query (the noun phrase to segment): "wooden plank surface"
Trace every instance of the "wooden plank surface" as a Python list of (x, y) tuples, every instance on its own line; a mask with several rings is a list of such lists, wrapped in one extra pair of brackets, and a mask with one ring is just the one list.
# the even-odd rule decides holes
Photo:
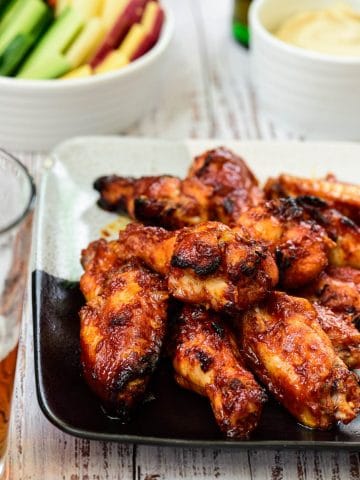
[[(334, 452), (255, 450), (251, 451), (243, 450), (238, 451), (128, 446), (76, 439), (60, 432), (44, 418), (37, 403), (34, 376), (32, 325), (29, 297), (27, 299), (19, 354), (8, 464), (8, 472), (10, 480), (113, 480), (202, 479), (246, 479), (360, 480), (360, 453), (350, 453), (339, 450)], [(249, 54), (236, 45), (230, 35), (231, 0), (166, 0), (166, 4), (173, 10), (176, 18), (176, 33), (168, 60), (168, 68), (158, 106), (137, 125), (130, 129), (127, 134), (174, 138), (195, 138), (208, 137), (245, 139), (258, 138), (297, 138), (291, 133), (276, 126), (259, 112), (249, 78)], [(43, 157), (36, 155), (21, 155), (36, 177), (40, 177)]]

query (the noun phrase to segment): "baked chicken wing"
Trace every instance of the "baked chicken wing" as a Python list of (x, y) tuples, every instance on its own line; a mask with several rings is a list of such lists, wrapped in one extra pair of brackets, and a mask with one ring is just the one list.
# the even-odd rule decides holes
[(353, 321), (355, 322), (360, 313), (360, 270), (349, 268), (351, 267), (336, 267), (330, 266), (311, 284), (301, 291), (301, 295), (326, 307), (336, 312), (350, 314), (353, 316)]
[(279, 269), (281, 282), (284, 287), (289, 289), (298, 288), (314, 280), (327, 265), (330, 252), (336, 245), (328, 236), (323, 227), (319, 225), (309, 217), (303, 207), (293, 199), (289, 198), (271, 201), (257, 207), (251, 208), (240, 215), (237, 223), (249, 233), (250, 237), (266, 243), (274, 255)]
[(133, 259), (124, 263), (114, 252), (117, 243), (108, 244), (103, 240), (91, 244), (89, 248), (83, 252), (83, 261), (86, 271), (81, 280), (81, 287), (87, 300), (86, 304), (80, 311), (81, 326), (80, 330), (81, 358), (84, 376), (91, 389), (98, 395), (109, 412), (123, 418), (127, 417), (130, 411), (142, 399), (152, 373), (158, 361), (165, 332), (167, 313), (168, 294), (163, 280), (156, 274), (149, 271), (138, 261)]
[(252, 370), (282, 405), (304, 425), (314, 428), (326, 429), (338, 421), (348, 423), (355, 418), (360, 410), (360, 387), (354, 373), (350, 372), (343, 362), (336, 354), (329, 339), (318, 323), (316, 310), (307, 300), (290, 296), (281, 292), (273, 292), (265, 303), (246, 312), (243, 317), (241, 341), (243, 350)]
[(246, 164), (243, 159), (222, 146), (213, 150), (206, 152), (195, 158), (193, 163), (189, 170), (188, 178), (195, 178), (208, 188), (210, 188), (211, 194), (209, 198), (209, 207), (211, 211), (211, 219), (218, 220), (228, 225), (234, 224), (241, 213), (250, 207), (258, 205), (264, 201), (264, 194), (258, 185), (258, 181), (253, 173)]
[(173, 361), (176, 381), (183, 387), (194, 391), (209, 398), (216, 420), (223, 433), (229, 437), (246, 438), (257, 425), (266, 396), (262, 389), (257, 383), (251, 373), (245, 368), (234, 339), (228, 328), (216, 314), (197, 306), (185, 306), (178, 322), (175, 327)]
[(316, 197), (302, 196), (304, 197), (297, 197), (294, 201), (303, 208), (308, 216), (315, 221), (325, 229), (329, 237), (334, 240), (335, 246), (330, 251), (329, 256), (329, 260), (332, 265), (339, 266), (349, 266), (355, 268), (360, 268), (360, 227), (347, 217), (343, 216), (340, 212), (328, 206), (326, 202)]
[[(360, 226), (355, 221), (360, 222), (360, 188), (355, 186), (326, 182), (328, 186), (322, 185), (323, 181), (300, 179), (284, 175), (275, 180), (270, 178), (265, 188), (269, 198), (294, 197), (294, 201), (305, 210), (307, 215), (324, 228), (330, 238), (334, 240), (335, 246), (331, 249), (329, 257), (330, 263), (337, 266), (349, 266), (360, 269)], [(313, 189), (303, 187), (309, 184), (313, 185)], [(343, 213), (351, 215), (348, 217)]]
[(293, 196), (293, 197), (302, 196), (313, 196), (318, 197), (326, 201), (330, 207), (334, 208), (351, 219), (360, 226), (360, 186), (339, 182), (331, 175), (324, 179), (316, 179), (302, 178), (284, 174), (276, 178), (270, 178), (265, 185), (265, 191), (269, 198), (275, 198)]
[(183, 180), (167, 175), (136, 178), (119, 177), (115, 175), (99, 178), (93, 186), (100, 192), (99, 206), (107, 210), (127, 213), (130, 217), (148, 225), (160, 226), (171, 230), (198, 223), (209, 219), (209, 200), (211, 193), (211, 189), (202, 184), (199, 180), (193, 178)]
[(312, 302), (318, 314), (318, 320), (321, 326), (331, 340), (335, 350), (341, 359), (351, 368), (360, 368), (360, 333), (358, 329), (360, 317), (360, 271), (347, 267), (328, 267), (315, 281), (299, 292), (299, 295), (308, 299)]
[(127, 250), (128, 254), (139, 258), (149, 267), (166, 277), (169, 291), (174, 297), (186, 303), (200, 304), (218, 311), (232, 312), (246, 308), (263, 298), (278, 282), (278, 271), (274, 260), (265, 246), (252, 240), (247, 239), (239, 233), (218, 222), (206, 222), (193, 227), (189, 227), (173, 232), (156, 227), (146, 227), (136, 224), (128, 225), (126, 229), (120, 233), (119, 242)]
[(168, 229), (175, 229), (209, 220), (219, 220), (229, 224), (234, 222), (240, 212), (252, 205), (256, 205), (263, 200), (264, 194), (258, 187), (258, 182), (243, 160), (232, 152), (222, 147), (206, 152), (200, 156), (196, 157), (187, 177), (183, 180), (168, 175), (137, 178), (139, 179), (121, 177), (114, 175), (99, 178), (94, 185), (100, 193), (99, 205), (107, 210), (128, 212), (131, 218), (136, 219), (147, 225), (161, 226)]
[(320, 325), (329, 338), (336, 353), (350, 369), (360, 369), (360, 333), (353, 322), (353, 314), (336, 312), (331, 309), (320, 304), (314, 300), (313, 305), (317, 313), (317, 318)]
[(107, 279), (112, 272), (123, 265), (127, 259), (124, 250), (118, 241), (112, 241), (108, 242), (104, 239), (100, 239), (89, 244), (87, 248), (82, 250), (81, 255), (81, 263), (84, 269), (84, 272), (80, 279), (80, 288), (86, 300), (89, 301), (99, 296), (106, 284)]

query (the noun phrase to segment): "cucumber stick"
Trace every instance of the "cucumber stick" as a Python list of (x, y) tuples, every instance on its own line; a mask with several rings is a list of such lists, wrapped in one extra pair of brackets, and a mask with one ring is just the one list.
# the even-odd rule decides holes
[(23, 0), (13, 0), (8, 6), (5, 11), (4, 14), (1, 18), (0, 23), (0, 37), (4, 31), (8, 28), (20, 12), (23, 5)]
[(35, 64), (28, 70), (24, 74), (21, 70), (17, 77), (21, 78), (34, 79), (53, 79), (65, 75), (71, 68), (68, 61), (63, 55), (58, 52), (54, 51), (51, 56), (44, 58), (44, 62), (40, 62)]
[(26, 34), (32, 31), (41, 20), (46, 13), (48, 8), (41, 0), (23, 0), (21, 3), (21, 9), (11, 23), (0, 35), (0, 55), (3, 54), (7, 47), (16, 36), (21, 33)]
[(67, 50), (84, 26), (83, 18), (72, 8), (67, 7), (43, 37), (22, 68), (17, 76), (21, 78), (44, 79), (56, 78), (70, 71), (71, 65), (65, 56)]
[(27, 33), (23, 32), (14, 37), (3, 53), (0, 57), (0, 75), (6, 75), (8, 76), (13, 74), (19, 66), (32, 46), (36, 43), (52, 20), (53, 16), (51, 8), (47, 8), (40, 21), (33, 27), (32, 31)]
[(31, 47), (31, 42), (29, 38), (29, 35), (19, 34), (12, 41), (8, 46), (5, 51), (0, 57), (0, 75), (6, 76), (10, 76), (16, 69), (18, 65), (27, 52)]
[(14, 0), (0, 0), (0, 20), (1, 18), (1, 17), (6, 10), (6, 9), (10, 7), (11, 3), (13, 3)]

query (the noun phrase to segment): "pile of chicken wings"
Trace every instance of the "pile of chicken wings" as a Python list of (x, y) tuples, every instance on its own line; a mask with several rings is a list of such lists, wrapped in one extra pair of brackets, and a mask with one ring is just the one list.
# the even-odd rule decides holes
[(114, 175), (100, 178), (93, 184), (100, 193), (99, 205), (106, 210), (127, 213), (133, 222), (120, 232), (117, 240), (92, 242), (82, 253), (83, 274), (79, 283), (87, 304), (80, 310), (81, 332), (81, 358), (85, 379), (110, 413), (125, 419), (144, 397), (150, 380), (162, 354), (171, 358), (176, 383), (208, 398), (220, 430), (228, 437), (247, 438), (257, 425), (269, 393), (303, 425), (326, 430), (337, 422), (350, 423), (360, 411), (360, 384), (354, 370), (360, 366), (360, 187), (339, 182), (332, 174), (320, 181), (284, 175), (268, 180), (263, 190), (253, 173), (241, 158), (225, 148), (220, 147), (196, 157), (185, 179), (165, 175), (137, 178), (126, 178)]

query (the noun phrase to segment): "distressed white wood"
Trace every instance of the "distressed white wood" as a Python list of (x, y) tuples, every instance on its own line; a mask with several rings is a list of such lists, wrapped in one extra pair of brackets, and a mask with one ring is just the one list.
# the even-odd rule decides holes
[[(341, 451), (330, 452), (298, 451), (283, 452), (272, 450), (237, 451), (127, 446), (76, 439), (59, 431), (44, 418), (37, 403), (34, 376), (32, 325), (29, 298), (27, 298), (19, 355), (8, 462), (8, 478), (12, 480), (114, 480), (199, 479), (288, 480), (296, 478), (300, 480), (360, 480), (360, 454)], [(278, 128), (258, 111), (249, 80), (249, 55), (232, 40), (230, 33), (231, 0), (162, 0), (174, 11), (176, 19), (176, 32), (168, 62), (168, 70), (158, 107), (127, 132), (132, 135), (178, 138), (216, 137), (225, 139), (278, 138), (296, 138), (296, 135)], [(41, 175), (42, 156), (30, 155), (21, 157), (37, 178)]]

